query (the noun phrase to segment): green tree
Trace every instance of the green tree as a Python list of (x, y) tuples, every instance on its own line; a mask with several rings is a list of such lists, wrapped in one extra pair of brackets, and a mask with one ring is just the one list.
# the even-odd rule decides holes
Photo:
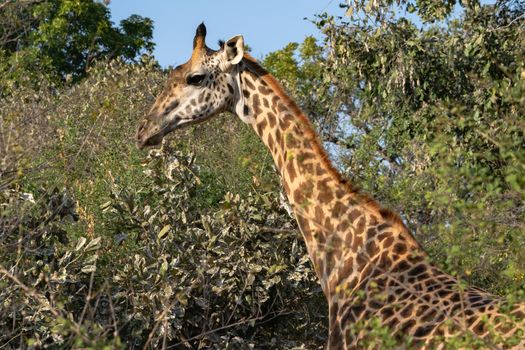
[(263, 65), (278, 79), (282, 82), (284, 86), (294, 97), (307, 115), (316, 123), (323, 138), (330, 139), (340, 124), (336, 107), (337, 103), (336, 97), (331, 89), (332, 85), (324, 71), (328, 68), (324, 54), (324, 50), (314, 37), (309, 36), (301, 43), (290, 43), (282, 49), (268, 54), (263, 61)]
[(462, 275), (475, 284), (499, 292), (509, 289), (522, 289), (525, 276), (525, 258), (523, 254), (525, 221), (523, 202), (525, 198), (525, 134), (525, 68), (523, 63), (525, 56), (525, 5), (515, 1), (499, 1), (493, 5), (470, 2), (438, 1), (386, 1), (353, 1), (345, 3), (345, 15), (338, 17), (320, 14), (315, 21), (324, 35), (324, 47), (311, 38), (301, 44), (293, 43), (267, 56), (264, 63), (285, 85), (316, 123), (329, 150), (348, 177), (380, 200), (401, 213), (418, 238), (436, 259), (451, 272)]
[(149, 18), (133, 15), (126, 19), (122, 20), (119, 27), (115, 27), (111, 21), (108, 8), (102, 3), (91, 0), (32, 0), (16, 2), (4, 2), (0, 8), (0, 71), (2, 78), (2, 91), (24, 80), (35, 81), (45, 77), (52, 81), (77, 80), (85, 76), (87, 71), (95, 61), (102, 59), (122, 58), (127, 61), (135, 61), (143, 54), (152, 52), (154, 45), (152, 39), (153, 22)]
[[(417, 236), (437, 259), (452, 272), (465, 276), (477, 285), (501, 292), (509, 288), (522, 289), (525, 273), (525, 214), (523, 203), (525, 196), (525, 137), (525, 59), (525, 5), (512, 1), (499, 1), (493, 5), (482, 5), (477, 2), (463, 2), (461, 17), (450, 15), (455, 2), (431, 0), (422, 2), (403, 1), (395, 6), (389, 1), (355, 2), (347, 6), (346, 16), (337, 18), (324, 14), (317, 17), (317, 24), (326, 36), (325, 81), (330, 81), (330, 92), (338, 102), (336, 107), (339, 115), (348, 116), (335, 139), (340, 147), (338, 154), (349, 177), (402, 214)], [(420, 17), (418, 23), (399, 14), (400, 5)]]

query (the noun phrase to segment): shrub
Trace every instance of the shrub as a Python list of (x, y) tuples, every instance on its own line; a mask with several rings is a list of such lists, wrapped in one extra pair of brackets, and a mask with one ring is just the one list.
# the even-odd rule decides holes
[[(228, 193), (221, 202), (221, 209), (201, 211), (194, 201), (200, 181), (193, 156), (176, 151), (165, 144), (163, 149), (151, 151), (144, 168), (145, 186), (138, 190), (129, 190), (116, 178), (107, 178), (111, 191), (107, 202), (102, 204), (103, 219), (102, 232), (112, 232), (107, 236), (80, 237), (69, 243), (61, 239), (74, 224), (67, 217), (77, 218), (73, 201), (65, 194), (56, 191), (50, 198), (46, 192), (36, 196), (34, 202), (18, 199), (20, 192), (6, 191), (3, 200), (6, 205), (0, 250), (4, 256), (0, 268), (3, 286), (0, 296), (2, 301), (1, 341), (22, 347), (26, 344), (66, 347), (91, 347), (128, 345), (155, 348), (163, 344), (175, 347), (249, 348), (255, 346), (287, 348), (304, 345), (303, 339), (321, 340), (317, 334), (325, 334), (320, 290), (303, 244), (293, 222), (272, 193), (249, 194), (244, 198)], [(17, 211), (23, 206), (28, 208), (22, 217), (13, 214), (12, 209)], [(14, 217), (20, 218), (16, 224), (8, 221)]]

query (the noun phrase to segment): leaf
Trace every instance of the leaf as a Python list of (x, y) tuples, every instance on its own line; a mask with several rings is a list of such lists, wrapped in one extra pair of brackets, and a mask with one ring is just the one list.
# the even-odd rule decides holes
[(88, 265), (84, 266), (81, 270), (81, 272), (86, 273), (91, 273), (96, 271), (96, 266), (94, 265)]
[(100, 205), (100, 209), (104, 211), (110, 207), (112, 203), (111, 199), (110, 201), (108, 201)]
[(61, 259), (60, 257), (59, 264), (61, 266), (65, 264), (65, 262), (69, 261), (70, 257), (71, 257), (72, 253), (71, 251), (67, 251)]
[(250, 273), (247, 278), (246, 281), (246, 286), (251, 286), (255, 280), (255, 275), (251, 273)]
[(286, 269), (288, 267), (285, 265), (272, 265), (268, 270), (268, 274), (275, 274)]
[(171, 227), (171, 225), (167, 224), (169, 225), (165, 225), (160, 231), (157, 236), (160, 240), (161, 239), (167, 234)]
[(165, 259), (162, 264), (159, 271), (160, 275), (164, 275), (168, 269), (168, 263)]
[(169, 298), (174, 294), (173, 292), (173, 288), (169, 285), (165, 287), (163, 293), (164, 291), (164, 295), (168, 298)]
[(87, 240), (85, 237), (81, 237), (78, 241), (76, 246), (75, 251), (79, 251), (85, 244)]
[(93, 254), (93, 255), (88, 257), (84, 262), (84, 263), (88, 264), (92, 264), (96, 263), (97, 259), (98, 259), (98, 255), (97, 254)]
[(98, 237), (89, 242), (85, 249), (87, 251), (91, 250), (95, 250), (99, 248), (100, 240), (101, 242), (101, 237)]

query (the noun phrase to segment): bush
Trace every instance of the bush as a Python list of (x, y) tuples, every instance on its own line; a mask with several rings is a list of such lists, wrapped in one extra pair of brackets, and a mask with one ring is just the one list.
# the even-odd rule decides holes
[[(114, 61), (93, 68), (88, 79), (73, 87), (61, 90), (51, 87), (37, 91), (25, 88), (6, 98), (0, 108), (2, 117), (1, 150), (1, 198), (0, 267), (1, 299), (0, 343), (13, 347), (122, 347), (137, 346), (155, 348), (164, 342), (182, 348), (203, 346), (220, 348), (235, 347), (247, 348), (253, 344), (285, 348), (321, 345), (326, 333), (324, 321), (326, 306), (293, 220), (286, 213), (277, 199), (276, 179), (267, 153), (255, 140), (249, 129), (228, 115), (206, 128), (178, 133), (164, 149), (152, 152), (146, 160), (134, 145), (135, 121), (147, 111), (165, 76), (150, 60), (136, 66)], [(194, 161), (196, 157), (202, 160), (197, 168)], [(242, 197), (230, 191), (243, 192)]]
[[(317, 306), (322, 295), (300, 236), (292, 220), (272, 194), (249, 194), (244, 198), (228, 193), (221, 202), (221, 209), (204, 212), (193, 203), (200, 182), (193, 156), (173, 150), (166, 144), (163, 149), (151, 151), (144, 168), (145, 186), (137, 191), (131, 190), (114, 178), (106, 179), (112, 190), (107, 202), (102, 204), (103, 219), (102, 232), (112, 233), (105, 236), (81, 237), (68, 243), (66, 231), (75, 225), (68, 217), (77, 218), (74, 203), (68, 195), (55, 191), (51, 197), (45, 192), (31, 200), (20, 199), (20, 192), (6, 191), (2, 199), (5, 204), (0, 249), (3, 257), (0, 270), (3, 276), (1, 293), (3, 317), (0, 324), (2, 342), (10, 342), (13, 347), (28, 345), (70, 347), (98, 347), (105, 345), (120, 347), (124, 344), (154, 348), (162, 344), (180, 348), (205, 346), (215, 348), (266, 346), (284, 348), (305, 345), (300, 339), (319, 339), (316, 334), (325, 334), (323, 319), (324, 308)], [(15, 215), (11, 210), (19, 211), (25, 207), (24, 216)], [(16, 224), (8, 220), (18, 216)]]

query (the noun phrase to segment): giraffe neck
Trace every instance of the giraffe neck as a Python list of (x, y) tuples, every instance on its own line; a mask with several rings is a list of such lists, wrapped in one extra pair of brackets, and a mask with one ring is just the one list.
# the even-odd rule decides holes
[(251, 120), (251, 125), (269, 150), (280, 173), (285, 191), (294, 211), (311, 259), (324, 291), (328, 298), (339, 290), (343, 289), (356, 288), (374, 267), (416, 252), (423, 257), (424, 253), (398, 217), (379, 207), (377, 203), (368, 197), (354, 190), (341, 176), (332, 165), (323, 149), (311, 124), (298, 107), (286, 94), (274, 78), (250, 57), (246, 56), (240, 67), (240, 99), (243, 100), (242, 109), (237, 102), (237, 114), (242, 113), (241, 119)]

